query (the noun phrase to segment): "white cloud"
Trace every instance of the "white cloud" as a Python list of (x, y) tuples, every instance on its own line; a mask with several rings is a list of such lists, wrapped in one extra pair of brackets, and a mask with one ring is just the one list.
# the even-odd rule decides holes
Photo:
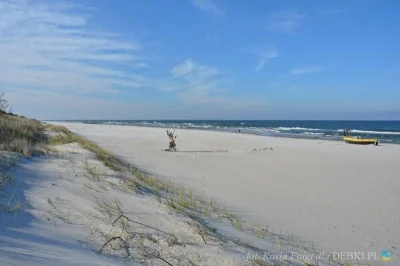
[(291, 73), (296, 75), (303, 74), (308, 74), (317, 73), (329, 70), (327, 68), (323, 66), (313, 65), (307, 65), (309, 66), (304, 66), (296, 68), (292, 70), (291, 69)]
[(231, 78), (216, 68), (200, 64), (191, 59), (188, 59), (173, 67), (171, 71), (172, 79), (168, 79), (163, 82), (158, 83), (159, 87), (158, 88), (164, 91), (172, 91), (177, 94), (179, 98), (185, 105), (196, 106), (209, 106), (217, 104), (222, 108), (224, 106), (243, 106), (244, 104), (253, 106), (254, 105), (259, 105), (260, 103), (256, 101), (233, 96), (230, 90), (232, 88), (233, 82)]
[(27, 0), (23, 1), (13, 0), (2, 0), (0, 7), (0, 86), (22, 87), (47, 91), (69, 91), (75, 93), (85, 93), (100, 92), (113, 93), (119, 90), (120, 86), (134, 88), (142, 86), (143, 78), (136, 74), (131, 73), (132, 69), (143, 68), (146, 64), (137, 59), (141, 48), (137, 43), (121, 41), (117, 33), (95, 32), (88, 29), (89, 17), (87, 13), (89, 9), (56, 1), (46, 4), (40, 1)]
[(246, 52), (252, 53), (254, 55), (258, 57), (259, 62), (256, 67), (255, 70), (257, 72), (261, 71), (264, 67), (267, 62), (268, 61), (279, 56), (279, 52), (273, 45), (267, 44), (265, 45), (260, 45), (252, 47), (253, 48), (246, 49)]
[(211, 14), (215, 15), (220, 16), (224, 15), (224, 10), (218, 6), (215, 0), (193, 0), (191, 1), (194, 6), (205, 12), (211, 13)]
[(177, 77), (189, 74), (195, 70), (196, 66), (192, 61), (193, 60), (189, 59), (184, 62), (174, 67), (173, 68), (171, 71), (174, 76)]
[(172, 68), (171, 73), (174, 78), (175, 88), (177, 88), (178, 96), (185, 104), (190, 104), (211, 103), (223, 98), (224, 93), (226, 93), (226, 89), (224, 88), (228, 83), (225, 77), (215, 68), (199, 64), (191, 59), (187, 59), (187, 60), (179, 64)]
[[(129, 118), (127, 114), (135, 114), (135, 118), (145, 118), (147, 113), (154, 118), (165, 110), (170, 113), (169, 117), (183, 112), (188, 116), (187, 111), (202, 110), (202, 106), (218, 104), (219, 108), (230, 106), (254, 105), (255, 101), (243, 99), (231, 93), (232, 79), (217, 68), (201, 64), (191, 59), (184, 60), (172, 69), (168, 77), (150, 76), (152, 72), (147, 75), (141, 74), (140, 69), (148, 66), (142, 60), (142, 47), (136, 42), (124, 40), (118, 33), (110, 32), (94, 31), (90, 21), (91, 9), (58, 1), (22, 0), (0, 0), (0, 85), (6, 93), (16, 112), (26, 115), (49, 119), (72, 118), (122, 119)], [(104, 98), (108, 96), (121, 99), (114, 95), (123, 92), (127, 95), (132, 95), (126, 88), (149, 88), (171, 93), (184, 104), (175, 110), (167, 102), (156, 105), (134, 104), (135, 108), (131, 106), (135, 98), (126, 98), (130, 103)], [(216, 14), (224, 13), (213, 1), (201, 1), (197, 0), (192, 2), (202, 10)], [(262, 54), (258, 55), (265, 60), (272, 55)], [(148, 103), (153, 100), (148, 98)]]
[(207, 66), (201, 65), (197, 63), (192, 61), (192, 59), (189, 59), (184, 62), (179, 64), (172, 69), (171, 72), (175, 77), (193, 75), (195, 75), (199, 77), (206, 77), (216, 75), (218, 74), (218, 70), (214, 68)]
[(270, 14), (267, 22), (266, 29), (272, 31), (284, 33), (292, 33), (299, 27), (301, 23), (306, 17), (306, 15), (302, 13), (296, 11), (290, 10), (286, 10), (288, 11), (283, 11), (275, 12)]

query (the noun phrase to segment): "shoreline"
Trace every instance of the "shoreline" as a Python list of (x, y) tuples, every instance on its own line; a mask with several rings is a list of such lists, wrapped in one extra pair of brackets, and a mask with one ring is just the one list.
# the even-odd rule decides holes
[[(256, 136), (265, 137), (287, 139), (315, 140), (320, 141), (345, 142), (343, 140), (343, 136), (338, 136), (337, 138), (329, 137), (318, 137), (318, 135), (295, 134), (283, 133), (275, 133), (262, 134), (257, 132), (243, 131), (239, 132), (235, 130), (226, 130), (220, 129), (211, 128), (213, 129), (203, 128), (189, 128), (191, 127), (184, 128), (180, 128), (168, 126), (149, 126), (130, 124), (115, 124), (85, 123), (73, 121), (74, 122), (62, 121), (54, 121), (44, 120), (41, 122), (54, 123), (81, 124), (84, 125), (93, 125), (116, 126), (127, 127), (150, 128), (162, 129), (183, 130), (196, 130), (204, 132), (217, 132), (237, 134), (252, 135)], [(388, 140), (377, 138), (379, 142), (379, 145), (383, 144), (388, 145), (400, 145), (400, 141), (398, 142), (392, 140)], [(371, 136), (367, 138), (372, 138)]]
[[(177, 144), (181, 152), (173, 153), (160, 152), (168, 144), (164, 128), (138, 127), (130, 127), (119, 125), (60, 123), (72, 131), (97, 143), (141, 169), (147, 172), (200, 192), (204, 192), (218, 202), (231, 206), (239, 212), (247, 222), (262, 221), (275, 230), (284, 230), (321, 244), (328, 250), (357, 250), (370, 251), (377, 248), (384, 249), (390, 246), (400, 246), (400, 217), (396, 211), (400, 206), (399, 190), (400, 182), (396, 176), (400, 169), (395, 160), (400, 154), (399, 145), (364, 146), (354, 145), (336, 141), (270, 137), (248, 134), (230, 134), (226, 132), (203, 130), (181, 130), (178, 134)], [(371, 227), (371, 224), (381, 224), (380, 228)]]

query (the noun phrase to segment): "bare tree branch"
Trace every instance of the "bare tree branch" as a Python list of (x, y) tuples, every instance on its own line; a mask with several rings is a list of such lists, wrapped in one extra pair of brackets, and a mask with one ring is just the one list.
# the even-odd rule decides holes
[(7, 108), (9, 107), (8, 99), (7, 101), (4, 97), (4, 92), (3, 92), (1, 93), (0, 94), (0, 111), (5, 112), (7, 112)]
[(134, 223), (147, 227), (160, 232), (170, 236), (174, 239), (174, 242), (177, 242), (177, 238), (173, 235), (169, 233), (156, 228), (139, 222), (135, 221), (130, 219), (124, 215), (121, 215), (112, 223), (113, 227), (117, 221), (122, 218), (124, 218), (128, 221)]

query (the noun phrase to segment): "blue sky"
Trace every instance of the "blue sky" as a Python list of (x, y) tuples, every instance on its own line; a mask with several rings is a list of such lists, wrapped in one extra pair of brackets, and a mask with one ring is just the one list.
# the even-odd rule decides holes
[(190, 0), (147, 0), (137, 1), (107, 0), (62, 1), (54, 0), (0, 0), (0, 90), (5, 92), (15, 112), (40, 119), (400, 119), (400, 15), (400, 1), (394, 0), (377, 1), (367, 0), (340, 1)]

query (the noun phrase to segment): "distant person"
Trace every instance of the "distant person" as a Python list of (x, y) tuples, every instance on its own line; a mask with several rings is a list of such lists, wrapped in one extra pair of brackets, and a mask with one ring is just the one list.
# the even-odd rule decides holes
[(241, 132), (240, 128), (239, 130), (239, 134)]

